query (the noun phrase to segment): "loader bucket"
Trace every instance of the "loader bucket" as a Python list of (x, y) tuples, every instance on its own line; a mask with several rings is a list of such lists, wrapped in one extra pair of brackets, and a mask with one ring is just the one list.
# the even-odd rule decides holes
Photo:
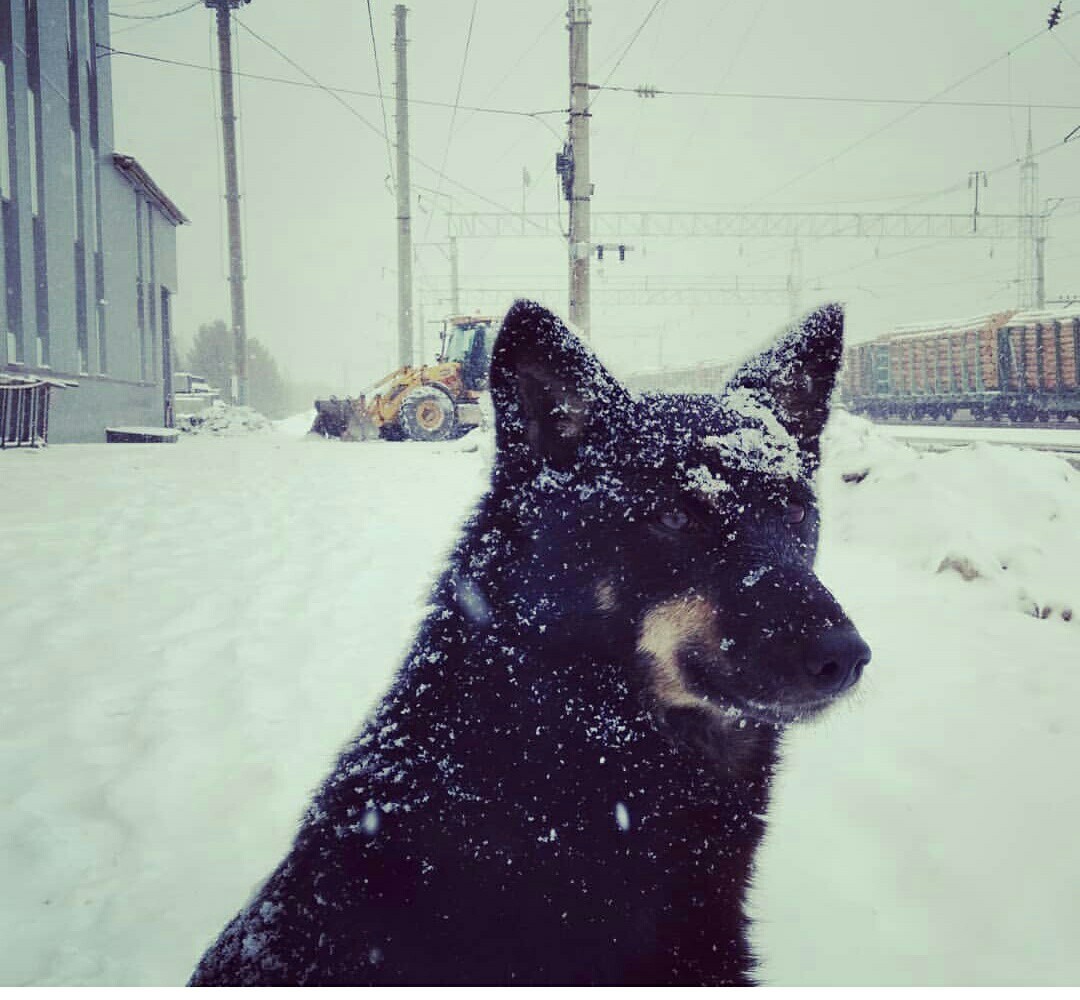
[(370, 440), (379, 438), (379, 430), (375, 423), (367, 413), (364, 396), (356, 398), (347, 397), (343, 400), (335, 397), (325, 400), (314, 400), (316, 416), (310, 432), (327, 437), (335, 437), (344, 440)]
[(380, 428), (368, 411), (364, 396), (358, 398), (348, 400), (346, 419), (346, 426), (341, 436), (342, 440), (357, 441), (378, 440), (380, 436)]

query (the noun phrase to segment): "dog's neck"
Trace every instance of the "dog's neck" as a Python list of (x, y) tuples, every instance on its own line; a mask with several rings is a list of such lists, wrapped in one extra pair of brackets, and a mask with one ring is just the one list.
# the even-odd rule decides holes
[[(537, 753), (546, 743), (557, 742), (564, 755), (615, 762), (626, 752), (637, 762), (644, 749), (662, 769), (675, 766), (709, 788), (745, 784), (766, 790), (775, 762), (780, 728), (748, 719), (721, 720), (715, 712), (688, 710), (662, 712), (651, 706), (632, 662), (623, 656), (606, 658), (591, 652), (577, 651), (511, 623), (495, 621), (483, 623), (452, 601), (438, 601), (429, 613), (388, 704), (398, 711), (408, 703), (409, 714), (443, 719), (454, 705), (466, 704), (473, 731), (451, 734), (462, 753), (494, 763), (504, 748), (519, 745), (522, 735)], [(486, 720), (485, 731), (477, 731), (476, 721)]]

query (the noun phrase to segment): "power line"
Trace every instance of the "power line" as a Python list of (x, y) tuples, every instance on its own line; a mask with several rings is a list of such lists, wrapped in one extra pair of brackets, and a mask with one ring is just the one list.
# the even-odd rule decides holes
[[(1003, 60), (1008, 59), (1015, 53), (1043, 35), (1044, 31), (1040, 30), (1009, 50), (967, 74), (948, 86), (938, 91), (922, 102), (870, 132), (833, 155), (802, 172), (778, 187), (758, 197), (755, 201), (759, 202), (785, 190), (826, 166), (831, 165), (844, 156), (908, 118), (922, 108), (944, 96)], [(1079, 16), (1075, 14), (1069, 17)]]
[(487, 92), (485, 99), (489, 98), (498, 91), (509, 78), (521, 72), (521, 66), (525, 60), (529, 56), (553, 25), (563, 16), (564, 12), (557, 9), (551, 17), (534, 36), (532, 41), (525, 49), (516, 50), (512, 53), (513, 61), (510, 68)]
[(194, 0), (194, 2), (190, 3), (185, 6), (168, 11), (155, 14), (127, 14), (110, 11), (109, 16), (123, 19), (144, 20), (152, 21), (158, 20), (179, 14), (201, 5), (202, 0)]
[(755, 92), (671, 90), (649, 86), (627, 87), (619, 86), (591, 85), (589, 89), (628, 93), (650, 98), (658, 96), (803, 102), (836, 103), (866, 105), (909, 105), (919, 107), (946, 107), (1004, 109), (1080, 110), (1080, 104), (1037, 104), (1026, 102), (992, 101), (973, 101), (891, 98), (870, 98), (864, 97)]
[[(901, 212), (905, 212), (915, 206), (932, 199), (967, 187), (967, 182), (959, 182), (950, 187), (915, 198), (902, 207)], [(1063, 139), (1043, 147), (1032, 154), (1033, 158), (1038, 158), (1062, 148), (1068, 143), (1069, 139)], [(1019, 160), (1008, 160), (989, 170), (984, 172), (988, 176), (994, 176), (1007, 170), (1016, 169), (1018, 165)], [(776, 254), (771, 252), (760, 255), (757, 262), (760, 263), (774, 258)], [(874, 257), (861, 263), (856, 267), (872, 264), (881, 258)], [(906, 253), (917, 251), (923, 247), (904, 251)], [(811, 235), (807, 237), (812, 240), (819, 237)], [(937, 244), (926, 244), (929, 246)]]
[[(598, 89), (602, 90), (617, 70), (642, 32), (657, 10), (665, 0), (656, 0), (638, 27), (630, 38), (615, 64), (605, 79), (602, 85)], [(586, 109), (586, 114), (590, 111), (598, 96), (596, 94)]]
[[(237, 18), (233, 18), (237, 24), (262, 43), (266, 45), (311, 81), (311, 86), (327, 93), (369, 129), (388, 142), (388, 135), (370, 122), (346, 101), (333, 88), (328, 88), (271, 42), (260, 35)], [(418, 157), (410, 153), (409, 160), (476, 198), (505, 212), (513, 211), (507, 206), (488, 197), (447, 175)], [(193, 65), (155, 57), (142, 56), (153, 61), (189, 66)], [(123, 52), (103, 46), (111, 54), (136, 54)], [(194, 68), (206, 69), (219, 74), (221, 70), (211, 67), (199, 67)], [(274, 82), (296, 83), (296, 81), (277, 80)], [(249, 74), (243, 74), (253, 78), (260, 78)], [(377, 95), (366, 94), (372, 97)]]
[(273, 43), (256, 32), (245, 23), (236, 18), (236, 22), (254, 38), (269, 48), (285, 61), (309, 80), (316, 88), (325, 92), (357, 118), (367, 127), (387, 139), (386, 133), (380, 130), (357, 111), (336, 92), (325, 86)]
[[(234, 72), (234, 76), (257, 81), (273, 83), (307, 89), (321, 90), (334, 95), (346, 95), (380, 99), (380, 94), (362, 90), (329, 86), (317, 81), (305, 83), (301, 81), (261, 74)], [(123, 56), (161, 64), (193, 69), (216, 74), (220, 72), (217, 67), (151, 55), (147, 53), (118, 49), (98, 43), (98, 48), (107, 56)], [(532, 111), (461, 105), (459, 109), (472, 112), (534, 119), (543, 125), (540, 116), (566, 114), (566, 108)], [(442, 108), (453, 108), (453, 103), (415, 98), (409, 98), (408, 104)], [(252, 30), (238, 21), (245, 30)]]
[(395, 174), (393, 162), (392, 145), (389, 139), (389, 127), (386, 112), (384, 93), (379, 62), (371, 0), (367, 0), (367, 9), (374, 64), (376, 74), (380, 107), (382, 115), (385, 144), (388, 160), (388, 176), (392, 184), (396, 184)]
[(127, 8), (145, 8), (155, 4), (159, 4), (167, 2), (167, 0), (126, 0), (128, 1), (114, 6), (121, 6)]
[(739, 42), (726, 70), (721, 78), (720, 82), (725, 84), (730, 77), (733, 70), (761, 16), (769, 0), (761, 0), (755, 6), (755, 11), (750, 23)]
[[(466, 70), (478, 3), (478, 0), (473, 0), (469, 23), (467, 29), (461, 66), (453, 108), (448, 128), (440, 169), (440, 173), (445, 170), (451, 145)], [(434, 213), (429, 213), (425, 230), (425, 240), (430, 230), (431, 223), (434, 217)], [(437, 200), (441, 193), (441, 183), (437, 181), (435, 193), (435, 203), (437, 209)]]
[[(936, 104), (950, 104), (954, 102), (942, 102), (938, 99), (1002, 61), (1007, 59), (1011, 72), (1011, 57), (1045, 33), (1040, 30), (998, 56), (921, 102), (843, 149), (769, 192), (748, 203), (754, 205), (783, 191), (825, 166), (832, 164), (851, 151), (909, 117), (922, 108)], [(1012, 160), (988, 172), (994, 174), (1006, 169), (1015, 168), (1018, 160)], [(1036, 156), (1042, 155), (1064, 145), (1068, 137), (1064, 141), (1050, 145), (1039, 151)], [(1010, 108), (1010, 114), (1015, 105), (1003, 101), (999, 106)], [(934, 196), (930, 195), (916, 200), (913, 204), (918, 204)], [(1067, 20), (1080, 16), (1078, 12), (1068, 16)], [(1074, 110), (1062, 106), (1059, 110)], [(1053, 108), (1043, 104), (1042, 108)], [(957, 185), (947, 191), (956, 190)]]

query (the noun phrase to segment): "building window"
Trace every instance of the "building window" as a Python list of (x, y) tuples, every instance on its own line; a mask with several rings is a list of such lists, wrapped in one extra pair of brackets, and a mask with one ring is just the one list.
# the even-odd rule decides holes
[[(158, 356), (159, 343), (157, 316), (157, 294), (154, 221), (155, 211), (148, 201), (145, 206), (146, 228), (147, 271), (145, 273), (148, 283), (147, 294), (150, 357), (155, 360)], [(153, 363), (156, 370), (156, 359)]]
[(87, 41), (85, 56), (87, 79), (87, 99), (89, 122), (90, 144), (96, 150), (100, 147), (97, 68), (97, 30), (95, 4), (94, 0), (88, 0), (86, 7)]
[(75, 129), (71, 129), (69, 133), (70, 141), (72, 189), (72, 200), (75, 240), (80, 242), (82, 238), (81, 227), (79, 189), (80, 191), (79, 177), (80, 159), (78, 145), (78, 135)]
[(48, 287), (45, 230), (43, 218), (34, 218), (33, 223), (33, 243), (35, 270), (35, 288), (37, 331), (37, 342), (38, 364), (47, 368), (51, 363), (50, 354)]
[(49, 321), (47, 252), (45, 229), (44, 157), (42, 152), (43, 128), (41, 108), (41, 85), (38, 12), (35, 0), (27, 0), (25, 8), (27, 95), (27, 132), (28, 174), (25, 184), (29, 197), (31, 220), (36, 329), (35, 344), (35, 364), (40, 367), (47, 367), (51, 364)]
[(146, 337), (146, 325), (144, 295), (144, 246), (143, 223), (143, 205), (141, 197), (136, 193), (136, 242), (137, 256), (136, 289), (137, 323), (140, 357), (140, 371), (142, 380), (146, 382), (148, 373), (148, 357)]
[(171, 300), (169, 291), (162, 287), (160, 308), (164, 399), (164, 423), (166, 427), (174, 427), (172, 372)]
[(0, 160), (3, 172), (2, 182), (3, 196), (0, 200), (0, 224), (2, 243), (3, 277), (0, 283), (3, 287), (0, 299), (4, 307), (2, 330), (9, 364), (22, 364), (25, 360), (23, 342), (23, 318), (21, 296), (21, 256), (19, 240), (19, 204), (14, 192), (20, 180), (15, 152), (15, 138), (12, 127), (17, 110), (14, 99), (16, 95), (12, 75), (12, 64), (15, 45), (10, 4), (0, 4), (0, 84), (3, 92), (0, 104), (0, 121), (3, 131), (0, 135)]
[(69, 130), (71, 149), (72, 191), (74, 210), (74, 253), (76, 308), (76, 331), (78, 354), (81, 374), (89, 373), (89, 352), (87, 292), (86, 245), (83, 238), (82, 224), (83, 208), (81, 201), (81, 184), (80, 171), (81, 161), (77, 130)]
[(29, 159), (29, 183), (31, 212), (34, 217), (39, 216), (41, 205), (38, 170), (38, 144), (37, 139), (40, 135), (40, 120), (38, 110), (38, 94), (32, 89), (27, 90), (28, 134), (34, 140), (28, 143)]
[(0, 60), (0, 197), (6, 200), (11, 198), (11, 164), (9, 140), (8, 90), (7, 82), (8, 70), (6, 62)]
[(100, 373), (108, 372), (108, 356), (106, 340), (105, 286), (104, 281), (103, 250), (101, 224), (101, 183), (99, 158), (95, 154), (93, 162), (93, 192), (92, 197), (94, 220), (91, 236), (94, 241), (94, 284), (96, 331)]

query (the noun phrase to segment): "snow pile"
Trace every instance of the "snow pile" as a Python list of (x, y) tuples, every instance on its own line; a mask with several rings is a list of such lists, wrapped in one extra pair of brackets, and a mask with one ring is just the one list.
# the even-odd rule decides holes
[(244, 406), (235, 406), (216, 401), (210, 407), (197, 414), (182, 415), (176, 418), (176, 427), (185, 433), (198, 434), (209, 434), (219, 436), (234, 436), (252, 433), (266, 433), (274, 428), (270, 420), (250, 407)]
[(275, 431), (293, 438), (301, 438), (310, 432), (316, 418), (316, 411), (312, 409), (274, 422), (273, 426)]
[[(824, 524), (817, 569), (873, 649), (873, 659), (852, 699), (816, 723), (789, 729), (751, 899), (752, 935), (765, 982), (776, 985), (1062, 985), (1080, 982), (1080, 907), (1067, 879), (1080, 869), (1080, 789), (1073, 774), (1080, 747), (1074, 707), (1080, 702), (1077, 622), (1063, 620), (1061, 610), (1077, 607), (1076, 566), (1080, 557), (1080, 479), (1064, 460), (1048, 454), (984, 445), (941, 453), (914, 452), (864, 420), (837, 413), (826, 435), (820, 483)], [(1035, 606), (1055, 608), (1045, 620), (1032, 616)]]
[(878, 550), (883, 558), (924, 573), (956, 574), (958, 578), (996, 593), (1005, 603), (1038, 617), (1060, 616), (1068, 622), (1080, 608), (1080, 511), (1077, 507), (1080, 473), (1061, 458), (1050, 453), (979, 444), (946, 452), (917, 451), (896, 441), (864, 419), (839, 411), (831, 422), (822, 445), (830, 471), (822, 479), (827, 516), (837, 528), (836, 543)]

